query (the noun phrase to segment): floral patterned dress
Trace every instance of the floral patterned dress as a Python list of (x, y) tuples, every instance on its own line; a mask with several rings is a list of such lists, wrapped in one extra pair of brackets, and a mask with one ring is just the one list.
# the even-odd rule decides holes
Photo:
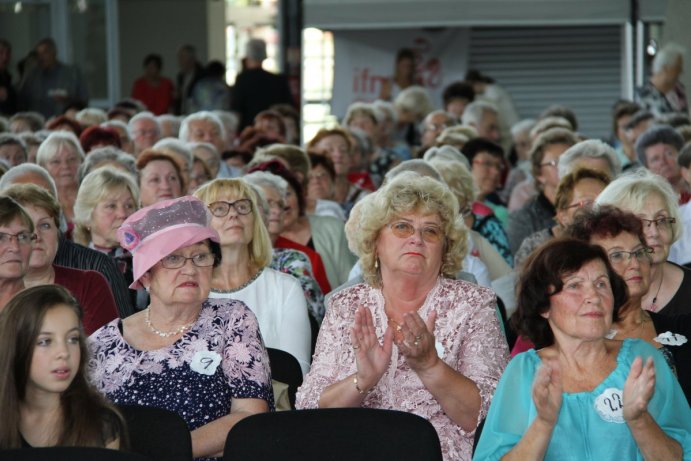
[(312, 266), (308, 257), (300, 251), (287, 248), (274, 248), (272, 260), (269, 266), (273, 269), (285, 273), (294, 277), (298, 280), (303, 290), (307, 304), (309, 313), (319, 324), (323, 320), (324, 314), (324, 295), (315, 278), (313, 273)]
[[(241, 301), (218, 299), (204, 301), (198, 320), (182, 337), (169, 347), (148, 351), (137, 350), (127, 343), (122, 336), (120, 318), (98, 329), (89, 339), (91, 354), (89, 365), (91, 379), (96, 388), (115, 404), (151, 406), (176, 412), (185, 420), (189, 428), (193, 430), (229, 414), (232, 399), (256, 398), (266, 400), (273, 409), (273, 397), (268, 356), (263, 344), (255, 316)], [(218, 458), (198, 458), (210, 461)]]
[[(438, 313), (434, 333), (437, 352), (445, 363), (476, 383), (482, 400), (478, 422), (485, 416), (499, 379), (508, 361), (508, 348), (495, 312), (496, 297), (492, 291), (467, 282), (440, 278), (417, 313), (425, 320), (433, 309)], [(381, 342), (388, 324), (382, 292), (365, 284), (358, 284), (339, 291), (329, 300), (325, 318), (322, 324), (311, 369), (297, 395), (296, 407), (301, 408), (317, 408), (320, 396), (325, 388), (356, 372), (355, 358), (350, 339), (350, 330), (354, 323), (354, 314), (359, 305), (366, 307), (372, 312), (376, 334)], [(389, 367), (381, 379), (364, 400), (362, 407), (407, 411), (428, 419), (436, 429), (440, 440), (445, 461), (462, 461), (471, 459), (474, 431), (466, 432), (444, 413), (441, 406), (424, 386), (420, 379), (394, 346)]]

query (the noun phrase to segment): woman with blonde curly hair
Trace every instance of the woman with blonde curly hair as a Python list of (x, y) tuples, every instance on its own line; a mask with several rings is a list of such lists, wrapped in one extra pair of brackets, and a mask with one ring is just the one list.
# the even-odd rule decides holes
[(347, 227), (349, 245), (359, 256), (365, 282), (340, 290), (329, 301), (317, 344), (312, 368), (296, 397), (299, 408), (355, 407), (384, 408), (410, 411), (430, 420), (438, 432), (445, 460), (470, 460), (474, 431), (485, 414), (499, 378), (507, 362), (508, 352), (494, 309), (495, 295), (489, 290), (453, 278), (460, 268), (467, 244), (467, 231), (458, 212), (458, 204), (452, 192), (439, 181), (407, 171), (392, 179), (358, 206), (358, 220)]

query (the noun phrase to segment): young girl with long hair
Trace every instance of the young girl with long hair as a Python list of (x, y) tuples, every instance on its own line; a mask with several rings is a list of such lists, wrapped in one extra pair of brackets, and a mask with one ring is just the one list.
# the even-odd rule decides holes
[(63, 287), (56, 285), (42, 285), (27, 289), (15, 295), (0, 313), (0, 436), (0, 449), (53, 446), (86, 446), (119, 449), (122, 445), (125, 434), (123, 418), (89, 384), (85, 373), (88, 356), (81, 320), (81, 310), (75, 298)]

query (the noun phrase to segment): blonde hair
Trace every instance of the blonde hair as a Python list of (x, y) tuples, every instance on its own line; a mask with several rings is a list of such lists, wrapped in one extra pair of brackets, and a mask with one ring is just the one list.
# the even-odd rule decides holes
[(460, 162), (447, 160), (441, 157), (436, 157), (428, 161), (440, 174), (447, 185), (458, 201), (459, 205), (459, 210), (471, 206), (475, 197), (474, 185), (472, 175), (466, 166)]
[[(243, 199), (248, 199), (251, 201), (253, 210), (260, 211), (257, 195), (253, 188), (246, 182), (241, 179), (222, 179), (218, 178), (211, 181), (201, 186), (195, 191), (193, 195), (204, 202), (207, 206), (219, 200), (221, 197), (231, 195)], [(255, 213), (254, 218), (254, 225), (252, 231), (252, 239), (249, 245), (249, 250), (250, 260), (259, 268), (263, 268), (269, 265), (272, 259), (272, 247), (270, 237), (262, 218), (261, 214)]]
[(652, 194), (656, 194), (662, 199), (671, 218), (675, 218), (676, 222), (672, 226), (672, 242), (676, 241), (683, 235), (683, 225), (678, 203), (678, 197), (669, 182), (660, 176), (644, 168), (640, 168), (634, 172), (620, 176), (611, 182), (598, 196), (595, 202), (599, 205), (611, 205), (621, 209), (633, 212), (634, 214), (642, 209), (645, 202)]
[(377, 242), (381, 229), (397, 217), (409, 212), (418, 212), (424, 214), (437, 214), (441, 220), (445, 238), (440, 272), (443, 277), (454, 278), (462, 266), (462, 262), (467, 252), (467, 230), (458, 211), (458, 202), (448, 187), (437, 180), (411, 172), (402, 172), (384, 185), (376, 192), (369, 195), (355, 205), (346, 226), (346, 233), (350, 249), (359, 256), (364, 279), (369, 284), (375, 287), (382, 287), (381, 275), (375, 264), (377, 260), (376, 250)]
[(136, 207), (139, 202), (139, 190), (136, 181), (130, 174), (108, 166), (104, 166), (94, 170), (85, 176), (80, 186), (74, 205), (74, 241), (83, 245), (88, 245), (91, 241), (91, 233), (90, 229), (94, 209), (101, 202), (112, 195), (113, 191), (126, 189), (131, 195)]

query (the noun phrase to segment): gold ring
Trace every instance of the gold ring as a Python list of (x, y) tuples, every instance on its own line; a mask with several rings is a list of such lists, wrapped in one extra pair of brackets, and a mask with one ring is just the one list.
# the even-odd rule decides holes
[(419, 344), (419, 340), (415, 340), (413, 343), (414, 346), (418, 346)]

